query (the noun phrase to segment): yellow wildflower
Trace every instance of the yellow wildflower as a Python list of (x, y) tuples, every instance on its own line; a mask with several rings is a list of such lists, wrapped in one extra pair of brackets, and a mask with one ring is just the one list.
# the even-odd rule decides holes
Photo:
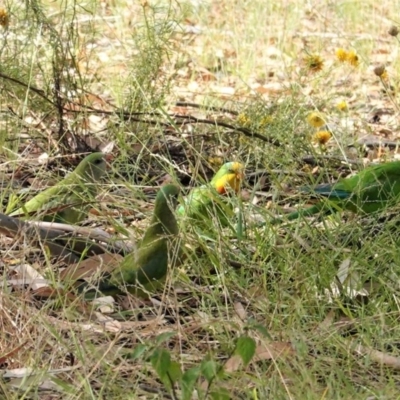
[(342, 48), (338, 48), (336, 51), (336, 55), (337, 59), (341, 62), (345, 62), (347, 59), (348, 55), (347, 51)]
[(272, 123), (274, 119), (275, 118), (270, 115), (268, 116), (266, 116), (262, 118), (260, 122), (260, 126), (261, 128)]
[(352, 50), (347, 53), (347, 60), (352, 66), (357, 67), (359, 64), (359, 58), (356, 53), (356, 52)]
[(315, 143), (322, 145), (326, 144), (330, 139), (331, 139), (332, 135), (329, 131), (318, 131), (313, 135), (312, 140)]
[(251, 121), (249, 117), (246, 114), (242, 113), (240, 114), (239, 114), (237, 118), (237, 122), (242, 126), (246, 126), (250, 125)]
[(389, 77), (387, 71), (385, 70), (380, 77), (382, 80), (387, 81), (388, 81)]
[(2, 8), (0, 8), (0, 25), (3, 27), (8, 27), (9, 23), (9, 16), (6, 10)]
[(318, 128), (324, 126), (326, 123), (324, 117), (321, 113), (317, 112), (312, 112), (307, 116), (307, 120), (310, 125), (316, 128)]
[(322, 70), (324, 62), (322, 58), (318, 55), (308, 55), (305, 60), (306, 67), (311, 71), (313, 72), (317, 72), (321, 70)]
[(343, 112), (348, 111), (348, 105), (346, 101), (343, 100), (339, 101), (336, 105), (336, 107), (338, 110)]
[(223, 158), (221, 157), (216, 156), (214, 157), (209, 157), (208, 160), (209, 163), (214, 166), (220, 167), (223, 163)]

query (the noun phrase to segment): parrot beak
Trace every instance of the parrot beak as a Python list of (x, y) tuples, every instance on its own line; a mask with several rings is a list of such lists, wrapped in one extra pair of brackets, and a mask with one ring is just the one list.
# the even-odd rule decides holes
[(240, 170), (235, 174), (235, 185), (234, 189), (236, 193), (239, 192), (241, 184), (245, 177), (244, 171)]

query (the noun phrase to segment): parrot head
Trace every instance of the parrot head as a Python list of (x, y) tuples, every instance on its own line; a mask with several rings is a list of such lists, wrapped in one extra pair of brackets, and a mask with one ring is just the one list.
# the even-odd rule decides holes
[(241, 183), (244, 177), (244, 172), (243, 174), (244, 167), (242, 163), (236, 162), (228, 162), (223, 165), (216, 174), (212, 180), (211, 184), (216, 190), (220, 194), (225, 194), (229, 186), (236, 193), (239, 191)]
[(106, 170), (106, 161), (104, 153), (96, 152), (98, 153), (93, 153), (87, 156), (81, 161), (76, 170), (79, 175), (85, 177), (89, 181), (96, 182), (105, 174)]
[(173, 210), (174, 209), (175, 209), (180, 191), (179, 187), (176, 186), (172, 184), (167, 184), (161, 188), (157, 194), (156, 199), (156, 204), (159, 203), (165, 203), (165, 202), (169, 203)]

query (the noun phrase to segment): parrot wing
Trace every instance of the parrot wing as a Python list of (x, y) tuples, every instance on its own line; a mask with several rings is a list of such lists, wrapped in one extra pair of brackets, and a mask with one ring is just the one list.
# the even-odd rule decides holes
[(105, 172), (105, 161), (102, 153), (93, 153), (85, 158), (72, 173), (54, 186), (47, 189), (35, 196), (18, 209), (8, 214), (11, 216), (23, 216), (27, 217), (33, 214), (44, 214), (39, 217), (46, 221), (52, 221), (68, 223), (75, 223), (83, 220), (86, 216), (90, 202), (95, 196), (97, 189), (96, 183)]
[(310, 216), (324, 210), (328, 213), (334, 212), (343, 209), (357, 213), (371, 213), (382, 210), (389, 206), (394, 204), (400, 200), (400, 161), (396, 161), (377, 165), (366, 168), (357, 174), (351, 177), (342, 179), (333, 184), (325, 184), (319, 185), (314, 188), (303, 188), (302, 191), (312, 192), (319, 196), (326, 197), (325, 201), (321, 201), (309, 208), (291, 213), (287, 218), (291, 220), (304, 216)]

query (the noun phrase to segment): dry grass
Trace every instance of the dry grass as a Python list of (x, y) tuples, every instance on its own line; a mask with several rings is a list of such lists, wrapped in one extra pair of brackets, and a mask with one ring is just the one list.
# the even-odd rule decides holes
[[(10, 23), (2, 32), (0, 80), (2, 92), (0, 134), (2, 201), (5, 209), (10, 193), (24, 187), (40, 187), (78, 161), (65, 155), (113, 141), (116, 158), (108, 181), (102, 185), (97, 216), (91, 215), (91, 223), (122, 235), (140, 237), (152, 207), (149, 201), (157, 186), (169, 180), (192, 186), (200, 184), (228, 159), (246, 163), (248, 177), (244, 185), (242, 207), (247, 228), (245, 238), (232, 231), (216, 229), (211, 241), (191, 233), (182, 235), (200, 252), (168, 279), (165, 292), (156, 297), (152, 304), (139, 304), (135, 298), (125, 298), (102, 308), (64, 295), (39, 301), (28, 287), (11, 290), (7, 283), (21, 276), (11, 268), (28, 264), (54, 285), (59, 285), (60, 263), (54, 264), (44, 248), (32, 249), (27, 238), (2, 238), (0, 265), (4, 270), (0, 304), (0, 362), (4, 374), (0, 386), (4, 399), (174, 398), (178, 399), (296, 399), (397, 398), (399, 386), (399, 252), (396, 215), (386, 222), (339, 214), (321, 223), (299, 221), (287, 226), (253, 228), (254, 217), (268, 222), (271, 216), (304, 203), (295, 188), (305, 184), (333, 181), (368, 162), (396, 157), (399, 120), (398, 85), (399, 80), (398, 39), (387, 33), (398, 10), (394, 2), (242, 2), (125, 2), (120, 0), (82, 5), (71, 2), (6, 3)], [(239, 362), (253, 344), (238, 351), (237, 338), (252, 338), (257, 346), (249, 364)], [(328, 123), (325, 127), (306, 119), (314, 111)], [(336, 54), (338, 48), (354, 55), (341, 63)], [(385, 64), (386, 75), (378, 77), (373, 68)], [(39, 165), (36, 157), (47, 153), (50, 162)], [(321, 140), (321, 130), (331, 132), (331, 140)], [(193, 108), (177, 101), (201, 105)]]

